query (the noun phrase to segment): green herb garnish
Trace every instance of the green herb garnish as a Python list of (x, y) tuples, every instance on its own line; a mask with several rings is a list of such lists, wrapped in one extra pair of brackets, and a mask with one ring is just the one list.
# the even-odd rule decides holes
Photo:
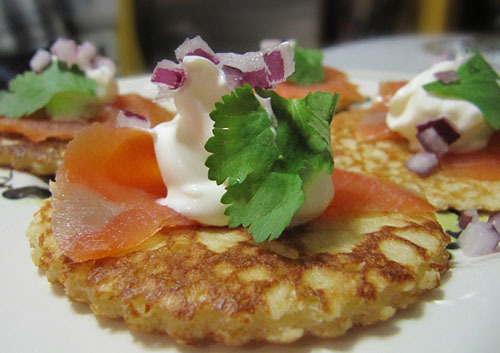
[(458, 81), (446, 84), (439, 81), (432, 82), (423, 86), (425, 90), (444, 98), (456, 98), (465, 100), (477, 106), (482, 112), (485, 122), (495, 130), (500, 130), (500, 86), (498, 82), (499, 76), (495, 71), (482, 56), (478, 51), (470, 59), (460, 66), (457, 71)]
[(310, 181), (320, 172), (331, 174), (333, 170), (333, 157), (330, 136), (330, 124), (339, 95), (321, 92), (312, 93), (303, 99), (286, 99), (272, 91), (258, 90), (259, 97), (271, 99), (271, 104), (275, 117), (270, 116), (257, 99), (249, 85), (245, 85), (224, 96), (210, 116), (214, 122), (213, 136), (206, 142), (205, 149), (212, 154), (205, 163), (209, 169), (209, 179), (214, 180), (220, 185), (227, 180), (226, 192), (220, 202), (229, 205), (224, 213), (229, 216), (229, 227), (246, 226), (257, 242), (279, 237), (303, 202), (305, 195), (304, 191)]
[(294, 48), (294, 55), (295, 69), (293, 74), (288, 77), (288, 81), (300, 86), (308, 86), (323, 82), (326, 78), (324, 70), (322, 65), (323, 55), (320, 50), (309, 49), (305, 49), (295, 45)]
[(66, 64), (59, 62), (54, 62), (45, 70), (39, 74), (29, 71), (15, 77), (9, 84), (8, 91), (0, 91), (0, 114), (7, 118), (19, 118), (23, 116), (31, 114), (44, 107), (50, 115), (74, 115), (83, 112), (96, 101), (96, 83), (94, 80), (87, 78), (83, 72), (75, 67), (69, 68)]

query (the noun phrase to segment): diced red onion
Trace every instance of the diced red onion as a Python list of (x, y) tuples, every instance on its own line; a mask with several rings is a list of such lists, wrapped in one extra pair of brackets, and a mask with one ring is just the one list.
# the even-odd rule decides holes
[(489, 254), (494, 252), (500, 240), (500, 235), (496, 230), (494, 226), (490, 223), (475, 221), (469, 223), (459, 236), (457, 240), (458, 245), (460, 246), (465, 254), (469, 256), (476, 256)]
[(406, 162), (405, 165), (407, 169), (415, 173), (421, 177), (428, 177), (437, 169), (438, 165), (438, 159), (436, 155), (432, 153), (424, 152), (419, 152), (409, 157)]
[(447, 142), (445, 143), (451, 144), (457, 140), (461, 136), (452, 126), (445, 117), (443, 117), (434, 120), (430, 120), (424, 123), (417, 125), (417, 131), (420, 132), (431, 127), (435, 128), (439, 134)]
[(263, 52), (263, 57), (269, 71), (269, 81), (273, 84), (283, 81), (294, 72), (294, 62), (293, 58), (294, 56), (293, 49), (289, 42), (285, 42), (270, 48)]
[(242, 77), (242, 82), (247, 83), (253, 88), (258, 87), (265, 89), (269, 89), (272, 88), (272, 84), (269, 80), (269, 76), (265, 69), (259, 69), (261, 70), (247, 72), (243, 72)]
[(492, 224), (499, 233), (500, 233), (500, 212), (496, 212), (498, 213), (493, 214), (489, 217), (488, 222)]
[(267, 66), (264, 60), (263, 55), (259, 52), (249, 52), (244, 54), (226, 53), (222, 53), (218, 54), (218, 58), (223, 65), (240, 70), (242, 73), (242, 79), (241, 84), (248, 83), (252, 87), (258, 87), (268, 89), (272, 87), (269, 77)]
[(151, 127), (151, 123), (147, 118), (143, 116), (129, 111), (122, 110), (117, 114), (116, 125), (119, 127), (123, 127), (142, 128), (147, 129)]
[(460, 136), (446, 120), (445, 118), (439, 118), (441, 119), (431, 120), (417, 126), (417, 134), (416, 136), (423, 148), (428, 152), (433, 153), (440, 157), (448, 151), (450, 145), (460, 137)]
[(186, 78), (186, 74), (184, 70), (180, 68), (178, 64), (168, 60), (163, 60), (157, 64), (153, 72), (151, 81), (155, 83), (159, 83), (168, 86), (168, 88), (174, 90), (182, 86)]
[(239, 69), (243, 72), (252, 72), (267, 68), (261, 52), (249, 52), (244, 54), (228, 53), (218, 53), (217, 55), (221, 63), (224, 65)]
[(449, 146), (446, 142), (437, 132), (434, 128), (429, 128), (420, 132), (416, 136), (422, 146), (424, 150), (430, 153), (434, 153), (436, 156), (440, 157), (445, 154), (449, 150)]
[(57, 39), (51, 47), (50, 50), (57, 58), (59, 60), (68, 64), (68, 66), (71, 66), (77, 62), (77, 55), (78, 49), (75, 41), (67, 39), (59, 38), (61, 39)]
[(264, 52), (267, 50), (280, 45), (282, 41), (278, 39), (264, 39), (263, 41), (262, 39), (259, 46), (261, 51)]
[(29, 65), (30, 65), (31, 70), (38, 73), (41, 72), (49, 66), (52, 60), (52, 55), (46, 50), (42, 49), (38, 49), (30, 61)]
[(223, 65), (222, 67), (226, 80), (232, 89), (233, 88), (244, 85), (243, 84), (243, 74), (241, 70), (229, 66)]
[[(186, 39), (183, 44), (175, 50), (177, 60), (181, 62), (186, 55), (195, 55), (204, 57), (210, 60), (222, 70), (226, 76), (226, 80), (232, 88), (248, 83), (254, 88), (258, 87), (266, 89), (272, 88), (275, 83), (281, 82), (294, 72), (293, 48), (289, 42), (279, 43), (268, 48), (264, 53), (260, 52), (251, 52), (243, 54), (229, 53), (223, 53), (215, 54), (208, 45), (200, 36), (190, 39)], [(153, 73), (152, 82), (166, 85), (160, 88), (160, 92), (168, 88), (174, 90), (182, 86), (186, 78), (186, 74), (180, 65), (164, 59), (162, 62), (158, 63)], [(161, 96), (168, 96), (168, 92), (163, 92)]]
[(465, 229), (468, 224), (473, 221), (478, 221), (479, 219), (479, 215), (477, 211), (478, 210), (473, 209), (471, 210), (467, 210), (461, 213), (460, 217), (459, 218), (459, 226), (461, 229)]
[(83, 69), (87, 68), (91, 66), (93, 60), (97, 54), (97, 50), (96, 46), (92, 43), (91, 43), (87, 41), (84, 42), (78, 46), (77, 57), (77, 64)]
[(199, 56), (204, 57), (211, 61), (215, 64), (219, 64), (219, 61), (212, 49), (209, 46), (199, 35), (191, 39), (186, 39), (175, 51), (176, 59), (180, 62), (182, 62), (183, 58), (188, 55), (195, 55)]
[(436, 79), (444, 84), (448, 84), (458, 82), (459, 79), (456, 71), (452, 70), (447, 70), (449, 71), (443, 71), (434, 73), (434, 76)]

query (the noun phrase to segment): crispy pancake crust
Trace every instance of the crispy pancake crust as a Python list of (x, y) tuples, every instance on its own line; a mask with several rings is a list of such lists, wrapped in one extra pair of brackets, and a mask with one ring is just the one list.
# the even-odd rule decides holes
[(62, 284), (69, 298), (79, 302), (89, 303), (96, 315), (113, 318), (123, 318), (127, 325), (137, 330), (166, 332), (179, 341), (191, 343), (207, 339), (230, 345), (239, 345), (252, 341), (288, 343), (307, 335), (329, 338), (340, 335), (354, 325), (367, 325), (390, 318), (397, 310), (417, 301), (420, 295), (438, 286), (441, 276), (448, 270), (448, 254), (445, 248), (449, 240), (432, 215), (372, 214), (350, 219), (316, 221), (290, 231), (278, 240), (259, 244), (254, 243), (246, 230), (210, 227), (171, 230), (157, 234), (143, 245), (122, 256), (76, 263), (61, 254), (51, 230), (51, 204), (47, 200), (35, 217), (27, 232), (33, 250), (32, 257), (35, 264), (44, 270), (49, 281)]
[(478, 209), (489, 211), (500, 210), (500, 181), (486, 181), (463, 177), (453, 177), (438, 171), (426, 178), (422, 178), (406, 169), (405, 162), (411, 154), (405, 141), (382, 140), (378, 141), (362, 141), (356, 138), (356, 128), (365, 111), (354, 111), (337, 114), (334, 118), (332, 124), (332, 142), (335, 158), (335, 164), (338, 168), (370, 175), (382, 179), (391, 181), (409, 188), (428, 200), (435, 207), (440, 210), (451, 208), (459, 210)]
[(40, 142), (34, 142), (20, 135), (2, 132), (0, 132), (0, 166), (7, 167), (18, 170), (22, 170), (37, 175), (53, 175), (62, 163), (63, 155), (68, 141), (54, 139), (50, 139)]

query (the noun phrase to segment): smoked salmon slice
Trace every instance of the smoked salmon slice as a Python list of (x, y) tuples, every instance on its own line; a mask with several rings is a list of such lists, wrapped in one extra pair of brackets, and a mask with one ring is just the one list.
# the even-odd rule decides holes
[(89, 123), (82, 121), (62, 121), (44, 120), (22, 119), (0, 119), (0, 131), (5, 132), (23, 135), (33, 142), (40, 142), (49, 138), (53, 138), (61, 140), (69, 140), (73, 138), (76, 133), (89, 126)]
[(335, 189), (334, 199), (320, 217), (335, 219), (341, 217), (357, 216), (365, 213), (386, 212), (411, 213), (411, 214), (422, 213), (431, 213), (435, 211), (434, 207), (421, 197), (406, 189), (391, 182), (381, 180), (358, 173), (335, 169), (332, 175), (332, 179)]
[(364, 141), (392, 140), (396, 141), (405, 139), (400, 134), (390, 129), (387, 125), (385, 120), (387, 113), (387, 108), (382, 105), (378, 105), (364, 112), (356, 130), (356, 136), (359, 140)]
[(487, 147), (481, 150), (462, 154), (447, 154), (440, 158), (440, 162), (443, 172), (447, 175), (457, 177), (465, 177), (479, 180), (492, 181), (496, 181), (500, 180), (500, 132), (497, 131), (490, 139)]
[(166, 195), (166, 190), (159, 171), (154, 153), (153, 138), (148, 132), (130, 128), (122, 128), (96, 123), (79, 134), (68, 145), (64, 159), (64, 164), (56, 175), (56, 182), (51, 184), (53, 215), (53, 230), (59, 246), (70, 259), (77, 262), (112, 256), (139, 245), (161, 229), (185, 226), (193, 226), (197, 223), (184, 217), (166, 206), (159, 205), (155, 200)]
[(347, 79), (347, 75), (340, 71), (328, 67), (324, 67), (326, 78), (324, 82), (309, 86), (299, 86), (289, 82), (283, 82), (276, 85), (275, 91), (280, 95), (287, 98), (304, 98), (308, 93), (319, 91), (333, 93), (340, 93), (340, 99), (337, 105), (337, 110), (343, 110), (356, 101), (363, 101), (364, 97), (359, 94), (355, 85), (351, 84)]
[(172, 119), (173, 114), (154, 102), (137, 94), (128, 94), (124, 95), (119, 95), (114, 102), (101, 108), (94, 118), (89, 121), (85, 120), (59, 121), (51, 120), (44, 112), (44, 110), (40, 110), (29, 116), (23, 117), (19, 119), (5, 119), (0, 117), (0, 131), (18, 134), (22, 135), (34, 142), (40, 142), (52, 138), (60, 140), (71, 140), (78, 133), (89, 126), (94, 121), (110, 124), (114, 124), (116, 120), (117, 115), (120, 110), (126, 110), (140, 115), (145, 117), (150, 121), (152, 126)]
[(129, 111), (140, 115), (147, 118), (151, 123), (151, 128), (163, 122), (171, 120), (173, 118), (173, 114), (157, 103), (149, 99), (143, 97), (137, 94), (126, 94), (124, 95), (119, 95), (113, 103), (113, 107), (120, 110)]

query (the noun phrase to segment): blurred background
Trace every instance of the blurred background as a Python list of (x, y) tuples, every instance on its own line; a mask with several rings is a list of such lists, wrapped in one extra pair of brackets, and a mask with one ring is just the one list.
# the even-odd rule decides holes
[(14, 75), (27, 69), (29, 60), (37, 48), (48, 47), (58, 36), (95, 42), (102, 53), (116, 60), (120, 76), (125, 76), (150, 72), (159, 59), (172, 58), (174, 49), (186, 38), (200, 34), (216, 52), (225, 51), (244, 52), (257, 49), (262, 38), (296, 39), (303, 47), (326, 47), (379, 36), (439, 33), (478, 33), (487, 45), (497, 46), (500, 35), (500, 0), (307, 0), (77, 0), (0, 0), (0, 88), (5, 88), (7, 83)]

